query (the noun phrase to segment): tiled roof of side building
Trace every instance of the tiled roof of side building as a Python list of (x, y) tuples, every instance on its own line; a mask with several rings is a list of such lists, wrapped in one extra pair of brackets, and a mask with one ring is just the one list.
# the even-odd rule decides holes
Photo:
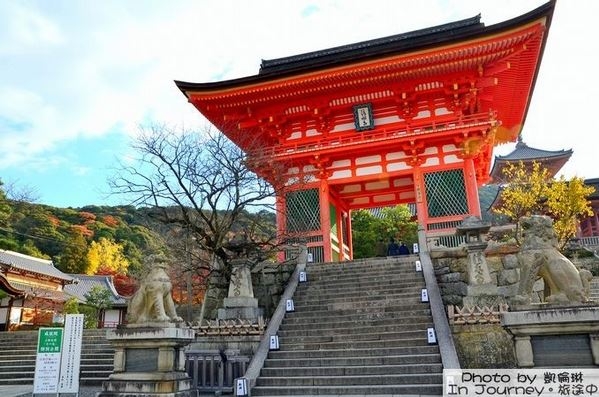
[(510, 161), (544, 159), (565, 156), (569, 157), (573, 154), (571, 149), (565, 150), (561, 150), (553, 151), (545, 150), (529, 147), (527, 144), (520, 140), (517, 144), (515, 149), (510, 153), (506, 155), (502, 156), (496, 156), (498, 160), (512, 160)]
[(75, 283), (64, 286), (64, 289), (66, 293), (77, 298), (80, 302), (84, 302), (88, 299), (84, 296), (91, 291), (94, 286), (99, 286), (107, 289), (111, 292), (113, 305), (118, 306), (123, 306), (127, 304), (127, 300), (117, 292), (112, 281), (112, 277), (105, 275), (94, 275), (70, 274), (76, 281)]
[(48, 276), (68, 282), (72, 282), (73, 278), (55, 267), (51, 260), (42, 259), (15, 252), (6, 250), (0, 250), (0, 265), (8, 266), (23, 271), (38, 274), (42, 276)]

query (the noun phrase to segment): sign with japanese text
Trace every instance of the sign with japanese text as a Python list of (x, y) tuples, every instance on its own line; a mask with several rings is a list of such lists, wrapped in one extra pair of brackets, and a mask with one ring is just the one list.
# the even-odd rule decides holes
[(60, 374), (58, 388), (58, 393), (79, 393), (79, 378), (82, 340), (84, 324), (84, 314), (67, 314), (65, 321), (62, 356), (60, 368)]
[(53, 393), (58, 393), (58, 381), (60, 369), (61, 352), (63, 332), (63, 328), (39, 328), (35, 370), (33, 394)]

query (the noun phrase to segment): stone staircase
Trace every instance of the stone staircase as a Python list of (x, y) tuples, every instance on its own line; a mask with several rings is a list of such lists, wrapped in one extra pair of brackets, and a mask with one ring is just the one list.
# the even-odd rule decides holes
[(442, 365), (438, 345), (428, 345), (426, 328), (433, 326), (429, 303), (421, 303), (421, 289), (425, 287), (423, 275), (415, 271), (416, 256), (361, 260), (360, 261), (307, 265), (308, 281), (299, 285), (294, 297), (295, 312), (286, 314), (279, 331), (280, 350), (270, 351), (253, 391), (252, 396), (327, 395), (442, 395)]
[(593, 278), (590, 285), (590, 299), (596, 302), (599, 302), (599, 277), (595, 276), (597, 277), (593, 277)]
[[(0, 385), (33, 384), (33, 380), (35, 369), (37, 339), (38, 331), (17, 331), (15, 332), (0, 332)], [(113, 370), (114, 350), (107, 341), (105, 336), (106, 330), (84, 330), (82, 346), (80, 385), (100, 385)]]

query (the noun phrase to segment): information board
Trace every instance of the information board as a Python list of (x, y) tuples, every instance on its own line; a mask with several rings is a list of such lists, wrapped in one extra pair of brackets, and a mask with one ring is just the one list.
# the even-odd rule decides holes
[(65, 321), (63, 342), (62, 357), (60, 367), (60, 374), (58, 388), (59, 393), (79, 393), (79, 380), (82, 340), (84, 324), (84, 314), (67, 314)]
[(39, 328), (35, 370), (33, 394), (54, 393), (58, 393), (58, 382), (60, 370), (61, 353), (63, 332), (63, 328)]

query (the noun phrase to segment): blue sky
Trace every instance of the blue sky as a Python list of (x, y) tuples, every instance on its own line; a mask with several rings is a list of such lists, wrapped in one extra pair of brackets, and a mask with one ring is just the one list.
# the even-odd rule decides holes
[[(129, 141), (137, 133), (139, 125), (152, 122), (203, 128), (205, 122), (174, 85), (173, 80), (197, 82), (215, 81), (256, 74), (261, 60), (285, 56), (405, 32), (482, 14), (482, 21), (488, 25), (514, 17), (543, 4), (543, 0), (482, 1), (478, 0), (371, 0), (367, 2), (350, 0), (288, 1), (179, 0), (175, 1), (107, 0), (96, 2), (77, 0), (42, 0), (16, 1), (0, 0), (0, 180), (36, 189), (40, 203), (63, 207), (127, 203), (124, 198), (109, 195), (106, 181), (116, 163), (130, 157)], [(574, 156), (562, 171), (566, 176), (599, 177), (595, 161), (599, 140), (596, 112), (599, 83), (594, 73), (599, 61), (597, 53), (599, 2), (595, 0), (561, 1), (557, 5), (542, 66), (523, 135), (528, 145), (550, 150), (574, 149)], [(513, 148), (508, 145), (498, 148), (495, 154), (505, 154)]]

